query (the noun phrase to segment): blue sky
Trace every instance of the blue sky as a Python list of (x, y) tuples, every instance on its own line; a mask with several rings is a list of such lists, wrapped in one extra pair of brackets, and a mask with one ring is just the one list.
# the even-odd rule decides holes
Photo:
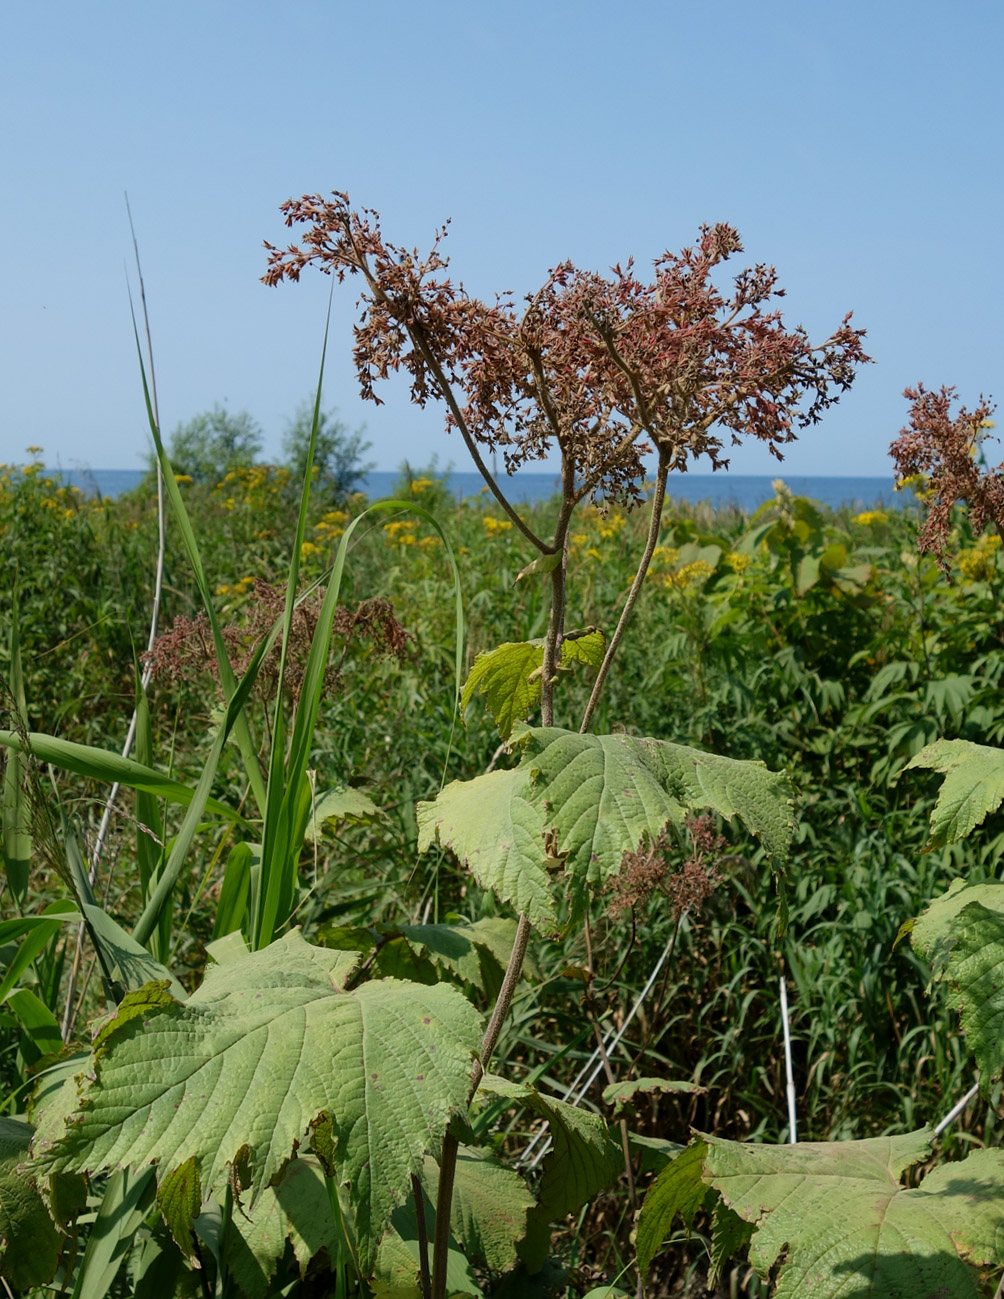
[[(774, 263), (787, 290), (785, 317), (823, 338), (851, 309), (875, 360), (836, 410), (787, 452), (789, 474), (886, 474), (886, 447), (905, 419), (904, 386), (955, 384), (966, 401), (1001, 390), (1002, 208), (1000, 68), (1004, 10), (998, 1), (812, 4), (765, 0), (701, 4), (527, 0), (362, 4), (304, 0), (295, 6), (210, 0), (151, 3), (22, 3), (6, 6), (0, 66), (5, 241), (8, 253), (0, 299), (0, 461), (20, 461), (27, 445), (42, 445), (49, 465), (136, 468), (149, 444), (126, 295), (126, 270), (134, 278), (123, 192), (128, 190), (142, 253), (164, 430), (219, 402), (251, 412), (266, 431), (266, 454), (277, 455), (284, 423), (316, 383), (329, 280), (310, 274), (299, 285), (264, 288), (262, 239), (284, 242), (278, 203), (301, 193), (347, 189), (355, 203), (379, 208), (390, 240), (422, 247), (449, 216), (451, 270), (475, 294), (533, 290), (560, 259), (601, 270), (633, 254), (640, 263), (691, 242), (700, 222), (728, 221), (743, 233), (747, 260)], [(349, 283), (336, 292), (324, 398), (352, 428), (365, 422), (379, 468), (438, 459), (467, 470), (463, 445), (443, 433), (440, 409), (414, 410), (402, 384), (387, 387), (380, 408), (359, 401), (349, 357), (356, 288)], [(774, 474), (776, 466), (759, 446), (735, 451), (733, 472)]]

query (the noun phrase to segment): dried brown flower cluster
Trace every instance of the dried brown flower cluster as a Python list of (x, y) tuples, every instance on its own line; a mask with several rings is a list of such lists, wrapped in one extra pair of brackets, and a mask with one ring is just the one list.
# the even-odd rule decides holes
[(953, 505), (959, 500), (967, 503), (975, 532), (980, 533), (990, 519), (1004, 536), (1004, 462), (993, 469), (983, 469), (979, 462), (980, 448), (988, 436), (988, 425), (995, 406), (982, 396), (973, 412), (961, 406), (953, 420), (951, 411), (956, 389), (943, 386), (939, 392), (927, 391), (922, 384), (903, 393), (911, 403), (909, 422), (889, 448), (899, 476), (904, 479), (918, 474), (928, 476), (931, 498), (927, 517), (919, 537), (920, 549), (932, 552), (947, 573), (946, 549)]
[(645, 840), (638, 851), (626, 853), (622, 860), (620, 873), (611, 880), (608, 891), (613, 895), (607, 909), (607, 916), (617, 919), (623, 912), (646, 904), (654, 892), (658, 892), (668, 900), (676, 919), (685, 911), (697, 911), (716, 888), (720, 878), (720, 863), (728, 841), (717, 832), (713, 818), (705, 815), (688, 818), (684, 823), (691, 839), (691, 853), (682, 862), (674, 866), (679, 851), (675, 840), (664, 831), (655, 841)]
[[(332, 626), (333, 633), (345, 638), (338, 662), (327, 664), (323, 686), (328, 694), (337, 689), (342, 665), (352, 639), (365, 639), (374, 657), (405, 659), (410, 652), (411, 636), (396, 619), (390, 600), (374, 599), (361, 602), (354, 611), (340, 605), (336, 610)], [(143, 661), (152, 663), (154, 676), (171, 682), (188, 681), (207, 670), (219, 682), (219, 673), (207, 614), (200, 612), (194, 620), (182, 615), (156, 641)], [(260, 642), (267, 637), (285, 610), (285, 589), (256, 579), (240, 618), (223, 626), (222, 635), (233, 670), (238, 679), (244, 674)], [(283, 689), (286, 696), (295, 701), (301, 692), (308, 657), (322, 603), (321, 594), (300, 602), (294, 610), (286, 659)], [(281, 644), (278, 639), (263, 659), (252, 693), (262, 700), (274, 699), (279, 683)]]
[(375, 382), (402, 368), (410, 375), (413, 400), (423, 407), (432, 395), (446, 401), (448, 426), (459, 430), (480, 469), (479, 445), (502, 452), (508, 472), (559, 448), (576, 496), (602, 493), (607, 500), (639, 500), (645, 454), (654, 446), (669, 469), (686, 470), (688, 462), (706, 454), (714, 469), (726, 467), (725, 446), (750, 436), (766, 442), (774, 454), (850, 387), (857, 366), (866, 360), (861, 331), (850, 328), (849, 315), (825, 343), (813, 345), (802, 328), (787, 329), (770, 302), (783, 296), (774, 269), (761, 264), (738, 273), (725, 293), (714, 284), (715, 271), (742, 247), (738, 233), (727, 224), (701, 228), (697, 245), (657, 258), (651, 283), (636, 277), (632, 261), (604, 276), (561, 264), (519, 312), (508, 295), (486, 305), (440, 274), (449, 264), (440, 251), (444, 228), (427, 255), (385, 242), (376, 212), (351, 210), (347, 194), (334, 192), (330, 200), (308, 195), (281, 205), (288, 226), (307, 225), (301, 244), (282, 250), (268, 244), (267, 284), (296, 279), (311, 262), (326, 274), (363, 276), (362, 317), (355, 331), (354, 358), (363, 396), (376, 401)]

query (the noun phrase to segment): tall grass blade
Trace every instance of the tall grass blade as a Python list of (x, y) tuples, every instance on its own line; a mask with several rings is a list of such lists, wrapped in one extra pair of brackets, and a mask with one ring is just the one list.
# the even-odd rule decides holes
[(72, 1293), (72, 1299), (105, 1299), (113, 1285), (139, 1228), (154, 1204), (156, 1191), (155, 1172), (151, 1167), (138, 1174), (121, 1169), (109, 1175), (100, 1207), (91, 1230)]
[[(29, 753), (39, 761), (105, 783), (118, 783), (182, 805), (190, 805), (194, 793), (188, 786), (138, 762), (109, 751), (36, 732), (21, 733), (10, 730), (0, 730), (0, 743), (19, 753)], [(206, 809), (215, 815), (246, 827), (248, 823), (232, 809), (216, 800), (207, 800)]]
[[(203, 565), (201, 555), (183, 499), (162, 440), (152, 403), (134, 310), (133, 326), (149, 425), (168, 496), (175, 515), (204, 609), (210, 624), (220, 680), (228, 704), (234, 695), (237, 684), (222, 635), (222, 631)], [(242, 714), (235, 719), (233, 726), (253, 795), (260, 813), (265, 814), (266, 790), (247, 718)]]
[[(16, 750), (8, 753), (4, 771), (2, 802), (3, 840), (3, 863), (6, 880), (16, 906), (20, 908), (27, 892), (32, 846), (29, 809), (23, 785), (24, 775), (24, 760)], [(27, 730), (27, 722), (19, 630), (17, 593), (15, 588), (11, 611), (11, 650), (10, 673), (8, 683), (11, 703), (16, 713), (18, 727)]]
[[(450, 541), (434, 516), (422, 507), (408, 502), (387, 501), (373, 504), (349, 523), (341, 537), (307, 659), (299, 702), (294, 718), (286, 761), (273, 750), (268, 803), (269, 813), (263, 837), (261, 872), (251, 943), (254, 950), (268, 945), (288, 917), (294, 893), (299, 854), (310, 818), (311, 792), (307, 776), (312, 742), (322, 695), (332, 629), (350, 542), (357, 527), (371, 514), (406, 509), (419, 515), (431, 525), (442, 540), (451, 565), (455, 593), (457, 638), (455, 654), (454, 721), (462, 684), (464, 615), (459, 571)], [(279, 716), (277, 712), (276, 737), (280, 735)]]

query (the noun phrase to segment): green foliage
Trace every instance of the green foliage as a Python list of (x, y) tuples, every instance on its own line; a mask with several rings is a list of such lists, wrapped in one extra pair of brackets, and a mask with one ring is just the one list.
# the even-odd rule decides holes
[(314, 430), (314, 402), (312, 398), (300, 405), (287, 427), (282, 442), (285, 461), (294, 482), (303, 482), (306, 473), (313, 434), (314, 442), (312, 461), (315, 489), (323, 501), (344, 502), (374, 465), (363, 458), (372, 445), (363, 439), (363, 429), (350, 432), (334, 411), (319, 412)]
[(218, 403), (209, 411), (200, 413), (175, 428), (168, 438), (168, 452), (174, 472), (187, 477), (195, 484), (207, 486), (223, 481), (227, 474), (253, 465), (263, 447), (263, 433), (248, 411), (232, 413)]
[(929, 768), (947, 775), (931, 815), (931, 832), (927, 849), (939, 847), (965, 837), (1004, 801), (1004, 754), (1001, 750), (962, 740), (941, 740), (927, 746), (907, 764), (907, 768)]
[(60, 1249), (60, 1235), (45, 1203), (42, 1192), (34, 1179), (19, 1173), (19, 1166), (27, 1158), (32, 1131), (28, 1125), (8, 1118), (0, 1118), (0, 1276), (7, 1278), (18, 1290), (49, 1282), (55, 1273)]
[[(0, 473), (1, 584), (16, 614), (0, 647), (10, 717), (2, 734), (5, 913), (0, 919), (0, 1046), (10, 1141), (0, 1163), (1, 1270), (27, 1287), (53, 1284), (80, 1297), (326, 1293), (408, 1299), (545, 1293), (566, 1283), (597, 1296), (635, 1285), (630, 1207), (656, 1172), (638, 1222), (637, 1264), (661, 1293), (679, 1293), (688, 1264), (673, 1222), (707, 1239), (712, 1286), (738, 1254), (781, 1294), (983, 1293), (1000, 1273), (1001, 1159), (997, 1116), (1004, 1030), (999, 741), (1004, 737), (1000, 546), (957, 517), (955, 583), (914, 550), (911, 512), (833, 515), (784, 487), (754, 516), (664, 505), (672, 447), (715, 451), (708, 425), (677, 427), (678, 405), (638, 396), (674, 391), (671, 295), (696, 293), (711, 332), (748, 329), (769, 350), (779, 339), (745, 299), (726, 317), (687, 253), (663, 261), (640, 336), (638, 303), (617, 300), (615, 332), (552, 283), (530, 330), (471, 336), (481, 303), (447, 319), (407, 256), (389, 248), (386, 266), (359, 266), (370, 289), (391, 266), (401, 275), (357, 352), (365, 388), (409, 337), (416, 401), (480, 374), (450, 405), (455, 429), (477, 455), (513, 414), (507, 468), (554, 428), (567, 376), (626, 424), (559, 439), (565, 494), (532, 511), (493, 498), (458, 504), (439, 474), (406, 471), (397, 501), (371, 507), (348, 491), (365, 446), (315, 403), (293, 420), (289, 468), (258, 465), (254, 425), (218, 410), (178, 432), (176, 465), (151, 424), (172, 512), (160, 638), (146, 663), (144, 590), (156, 525), (150, 493), (98, 505), (77, 498), (32, 466)], [(860, 336), (845, 328), (819, 352), (796, 330), (800, 380), (788, 391), (770, 366), (759, 378), (792, 416), (860, 357)], [(787, 978), (801, 1146), (778, 1148), (786, 1077), (775, 989)], [(969, 1083), (974, 1055), (984, 1086), (932, 1171), (926, 1126)], [(748, 371), (737, 389), (723, 350), (707, 358), (722, 384), (695, 390), (689, 411), (750, 398)], [(641, 490), (635, 440), (654, 431), (659, 460), (654, 491)], [(485, 407), (483, 381), (507, 348), (520, 360)], [(533, 340), (539, 327), (569, 361), (559, 374)], [(22, 1223), (45, 1239), (35, 1257), (13, 1243)], [(338, 229), (336, 247), (365, 261), (370, 247)], [(135, 703), (134, 758), (115, 754)], [(773, 917), (776, 886), (790, 907), (787, 932)], [(932, 903), (894, 951), (898, 925)], [(964, 1038), (941, 1026), (944, 1011), (959, 1011)], [(388, 352), (362, 355), (385, 328)]]
[(985, 1090), (1004, 1073), (1004, 891), (1000, 882), (969, 884), (957, 879), (947, 893), (934, 900), (926, 912), (908, 927), (913, 945), (933, 966), (935, 977), (948, 983), (948, 1007), (959, 1012), (961, 1024), (980, 1069)]
[[(318, 1123), (330, 1121), (333, 1152), (341, 1177), (350, 1187), (362, 1257), (370, 1262), (383, 1221), (406, 1192), (409, 1174), (419, 1170), (424, 1152), (436, 1149), (451, 1115), (465, 1111), (478, 1021), (473, 1009), (452, 989), (380, 981), (367, 983), (348, 993), (341, 986), (357, 965), (358, 956), (309, 946), (294, 932), (262, 951), (208, 971), (201, 988), (180, 1006), (157, 984), (127, 995), (94, 1042), (95, 1078), (83, 1081), (76, 1114), (59, 1140), (35, 1151), (37, 1167), (48, 1170), (97, 1170), (124, 1164), (136, 1170), (152, 1160), (173, 1177), (189, 1160), (203, 1192), (190, 1198), (196, 1204), (208, 1193), (225, 1196), (232, 1167), (246, 1148), (253, 1201), (278, 1174)], [(243, 1122), (235, 1133), (232, 1116), (239, 1111)]]
[[(545, 640), (538, 638), (529, 642), (503, 644), (478, 655), (463, 688), (460, 704), (461, 715), (465, 714), (475, 693), (485, 696), (487, 708), (494, 718), (503, 741), (508, 741), (515, 724), (526, 720), (540, 701)], [(565, 670), (573, 663), (580, 663), (598, 670), (603, 657), (605, 638), (597, 628), (591, 628), (580, 632), (566, 633), (560, 648), (560, 666)]]
[[(749, 1257), (761, 1278), (776, 1275), (775, 1295), (893, 1299), (906, 1293), (925, 1299), (948, 1295), (978, 1299), (985, 1292), (973, 1268), (1004, 1265), (1004, 1245), (999, 1226), (1004, 1208), (1004, 1151), (976, 1151), (960, 1162), (943, 1165), (927, 1173), (919, 1187), (904, 1187), (902, 1173), (929, 1157), (931, 1133), (926, 1129), (908, 1135), (844, 1143), (801, 1143), (791, 1146), (747, 1145), (700, 1136), (657, 1180), (642, 1212), (638, 1232), (639, 1264), (646, 1270), (676, 1212), (691, 1221), (710, 1186), (730, 1211), (750, 1226)], [(743, 1237), (726, 1220), (716, 1223), (716, 1235), (730, 1234), (729, 1245)]]

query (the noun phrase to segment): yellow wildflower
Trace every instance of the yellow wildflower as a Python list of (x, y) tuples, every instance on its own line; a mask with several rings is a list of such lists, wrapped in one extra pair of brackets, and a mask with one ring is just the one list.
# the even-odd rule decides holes
[(512, 527), (512, 522), (508, 519), (499, 519), (489, 515), (485, 515), (482, 520), (485, 533), (489, 536), (492, 536), (509, 531)]
[(851, 522), (865, 526), (869, 526), (883, 524), (887, 522), (889, 517), (887, 512), (883, 510), (873, 510), (862, 512), (853, 518)]
[(193, 483), (193, 477), (187, 474), (179, 474), (175, 473), (174, 478), (175, 482), (180, 485), (189, 485)]
[(727, 554), (724, 561), (738, 574), (743, 573), (749, 566), (752, 561), (750, 554), (742, 552), (732, 551)]
[(300, 551), (300, 558), (304, 559), (314, 555), (322, 553), (322, 548), (310, 541), (305, 541), (301, 544)]
[(963, 576), (970, 581), (988, 581), (996, 577), (998, 572), (996, 554), (1001, 547), (1001, 537), (997, 534), (988, 534), (981, 536), (975, 547), (961, 551), (957, 557), (957, 564)]
[(703, 560), (698, 560), (684, 566), (676, 572), (667, 574), (664, 579), (666, 585), (671, 589), (677, 589), (684, 590), (691, 586), (703, 585), (715, 570), (712, 565)]

